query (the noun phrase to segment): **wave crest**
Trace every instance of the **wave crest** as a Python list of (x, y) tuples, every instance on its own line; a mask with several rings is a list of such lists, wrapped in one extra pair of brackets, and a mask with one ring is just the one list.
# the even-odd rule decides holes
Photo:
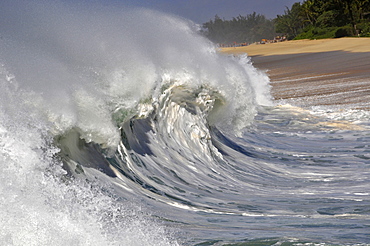
[(85, 9), (57, 1), (52, 3), (44, 1), (24, 4), (12, 1), (1, 2), (1, 9), (8, 9), (0, 18), (6, 20), (0, 28), (2, 38), (0, 48), (2, 62), (22, 90), (31, 92), (36, 96), (31, 96), (27, 99), (54, 123), (57, 133), (76, 127), (80, 128), (84, 138), (113, 148), (118, 145), (119, 134), (115, 127), (111, 115), (118, 111), (125, 112), (129, 115), (135, 114), (140, 103), (149, 99), (155, 102), (159, 98), (163, 88), (174, 85), (192, 88), (208, 87), (216, 89), (224, 99), (225, 111), (214, 118), (213, 122), (219, 121), (226, 122), (238, 131), (250, 123), (256, 112), (255, 106), (259, 103), (268, 100), (269, 81), (266, 75), (256, 72), (247, 57), (235, 58), (218, 54), (216, 47), (199, 34), (197, 25), (189, 21), (154, 11), (141, 9), (126, 9), (122, 12), (109, 7), (101, 8), (95, 13), (98, 7), (93, 4)]

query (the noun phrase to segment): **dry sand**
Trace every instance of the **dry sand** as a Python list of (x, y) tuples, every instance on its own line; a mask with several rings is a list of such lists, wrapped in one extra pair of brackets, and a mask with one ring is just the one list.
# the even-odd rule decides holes
[(246, 53), (250, 56), (255, 67), (266, 71), (271, 80), (272, 90), (272, 95), (276, 100), (283, 99), (297, 106), (304, 107), (323, 105), (330, 105), (345, 109), (352, 108), (370, 110), (370, 38), (342, 38), (340, 39), (310, 40), (289, 41), (278, 43), (264, 44), (233, 48), (223, 48), (221, 52), (229, 54), (237, 54)]
[(370, 38), (342, 38), (338, 39), (332, 39), (310, 40), (296, 40), (277, 43), (259, 44), (253, 44), (249, 46), (240, 47), (222, 48), (222, 52), (227, 53), (235, 54), (246, 53), (250, 56), (257, 56), (255, 55), (263, 56), (280, 55), (306, 53), (312, 53), (323, 52), (336, 51), (359, 52), (370, 52)]

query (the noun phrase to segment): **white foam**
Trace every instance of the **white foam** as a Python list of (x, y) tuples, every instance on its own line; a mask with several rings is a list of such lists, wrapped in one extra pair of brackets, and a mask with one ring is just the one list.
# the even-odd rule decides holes
[[(141, 9), (116, 9), (92, 4), (83, 8), (78, 5), (57, 2), (40, 1), (25, 4), (21, 1), (3, 1), (0, 6), (2, 10), (0, 20), (6, 23), (0, 26), (2, 60), (14, 80), (24, 89), (30, 90), (39, 98), (37, 108), (43, 107), (58, 129), (65, 129), (77, 124), (86, 134), (96, 132), (91, 126), (102, 129), (103, 133), (93, 134), (90, 139), (101, 143), (101, 135), (108, 139), (106, 144), (112, 146), (117, 145), (117, 135), (108, 119), (110, 113), (118, 108), (133, 108), (144, 98), (157, 96), (162, 86), (174, 82), (192, 87), (207, 85), (219, 90), (228, 101), (223, 120), (235, 125), (236, 129), (241, 129), (250, 123), (256, 113), (255, 108), (256, 102), (260, 104), (270, 104), (268, 77), (254, 68), (247, 57), (232, 59), (216, 53), (216, 47), (198, 33), (198, 27), (192, 22), (153, 11)], [(81, 100), (98, 102), (94, 105), (81, 102)], [(88, 125), (87, 120), (97, 121)]]
[[(118, 146), (120, 137), (116, 124), (112, 119), (112, 113), (118, 110), (134, 110), (139, 103), (148, 98), (155, 102), (161, 95), (162, 88), (171, 84), (193, 88), (204, 86), (217, 90), (225, 100), (223, 111), (214, 120), (235, 126), (236, 131), (251, 123), (256, 112), (256, 103), (265, 103), (268, 96), (268, 77), (257, 72), (246, 58), (235, 59), (218, 54), (215, 46), (198, 34), (198, 27), (192, 22), (149, 10), (113, 8), (98, 6), (90, 2), (88, 6), (58, 1), (36, 1), (6, 0), (0, 2), (0, 92), (0, 189), (2, 195), (0, 199), (0, 245), (119, 245), (176, 245), (167, 234), (164, 228), (149, 220), (145, 212), (141, 212), (133, 205), (118, 203), (98, 189), (94, 189), (82, 182), (64, 183), (62, 177), (64, 172), (59, 161), (53, 158), (58, 149), (52, 146), (53, 137), (75, 127), (87, 142), (93, 141), (113, 150)], [(208, 134), (195, 126), (184, 124), (180, 126), (188, 130), (197, 146), (203, 146)], [(180, 110), (173, 113), (181, 114)]]
[[(49, 123), (30, 111), (29, 105), (24, 105), (23, 97), (16, 97), (8, 91), (4, 80), (0, 79), (0, 87), (2, 94), (0, 108), (0, 191), (1, 195), (0, 202), (0, 245), (123, 245), (177, 245), (177, 243), (170, 240), (168, 235), (163, 228), (156, 223), (136, 204), (118, 202), (102, 191), (100, 186), (72, 180), (67, 181), (62, 177), (65, 173), (55, 155), (59, 150), (51, 144), (52, 140), (49, 134)], [(7, 101), (10, 105), (3, 103)]]

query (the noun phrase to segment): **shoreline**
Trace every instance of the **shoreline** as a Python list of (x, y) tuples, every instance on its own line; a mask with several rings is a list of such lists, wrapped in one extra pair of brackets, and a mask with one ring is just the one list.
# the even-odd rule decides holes
[(238, 54), (247, 53), (250, 57), (257, 56), (264, 56), (279, 55), (290, 54), (311, 53), (326, 52), (335, 51), (358, 52), (370, 52), (370, 38), (347, 37), (347, 38), (330, 39), (308, 40), (296, 40), (280, 42), (276, 43), (258, 44), (253, 44), (248, 46), (238, 47), (234, 47), (220, 48), (220, 52), (228, 54)]
[(343, 38), (339, 39), (311, 40), (286, 41), (279, 43), (252, 45), (244, 47), (228, 48), (222, 48), (221, 53), (238, 55), (244, 53), (251, 57), (251, 61), (255, 67), (267, 73), (271, 81), (271, 94), (276, 101), (282, 100), (295, 106), (306, 108), (314, 106), (328, 106), (335, 107), (339, 109), (357, 109), (370, 110), (370, 38)]

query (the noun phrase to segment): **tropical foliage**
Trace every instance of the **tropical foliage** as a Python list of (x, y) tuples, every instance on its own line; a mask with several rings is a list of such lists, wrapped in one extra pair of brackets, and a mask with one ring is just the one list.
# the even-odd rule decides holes
[(370, 0), (305, 0), (302, 4), (298, 2), (292, 5), (290, 9), (286, 8), (284, 15), (278, 15), (276, 19), (274, 19), (276, 32), (285, 33), (290, 38), (294, 38), (298, 39), (303, 38), (331, 38), (347, 36), (370, 36)]
[(274, 21), (267, 19), (264, 15), (256, 14), (255, 12), (246, 16), (239, 16), (230, 20), (225, 20), (216, 15), (214, 19), (207, 22), (202, 25), (205, 29), (205, 33), (208, 38), (217, 43), (223, 44), (238, 43), (249, 43), (259, 41), (263, 38), (274, 38)]
[(306, 38), (310, 39), (343, 37), (344, 36), (357, 36), (370, 37), (370, 0), (306, 0), (301, 3), (299, 2), (293, 4), (290, 8), (286, 7), (284, 14), (278, 16), (272, 20), (268, 19), (263, 15), (254, 13), (246, 16), (239, 16), (230, 20), (226, 20), (222, 19), (216, 15), (214, 19), (203, 24), (204, 32), (208, 38), (217, 43), (240, 43), (247, 42), (249, 43), (259, 41), (262, 39), (271, 39), (277, 34), (284, 35), (289, 39), (302, 39)]

